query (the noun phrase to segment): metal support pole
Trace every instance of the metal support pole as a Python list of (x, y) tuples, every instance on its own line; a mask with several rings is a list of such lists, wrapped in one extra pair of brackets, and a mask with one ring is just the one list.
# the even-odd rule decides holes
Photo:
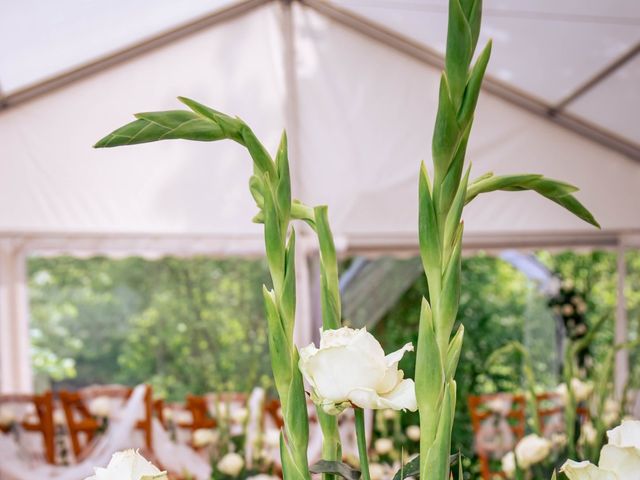
[[(620, 245), (617, 252), (617, 301), (615, 331), (615, 343), (620, 344), (628, 341), (628, 323), (625, 292), (626, 268), (626, 261), (625, 257), (626, 249)], [(616, 394), (619, 399), (622, 395), (629, 376), (629, 354), (628, 350), (624, 349), (617, 352), (616, 356), (614, 380)]]

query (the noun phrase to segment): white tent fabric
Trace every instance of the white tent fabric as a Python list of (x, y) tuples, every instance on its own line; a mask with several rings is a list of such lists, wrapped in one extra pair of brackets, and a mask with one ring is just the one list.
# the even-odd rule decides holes
[[(420, 159), (428, 160), (430, 139), (435, 113), (439, 69), (332, 19), (306, 3), (253, 2), (251, 10), (176, 39), (109, 67), (13, 106), (11, 94), (4, 98), (9, 108), (0, 112), (0, 374), (0, 390), (27, 390), (31, 387), (28, 345), (28, 316), (24, 262), (28, 254), (93, 254), (158, 256), (163, 254), (260, 255), (263, 250), (260, 227), (249, 221), (256, 212), (247, 188), (251, 165), (245, 150), (229, 142), (210, 144), (178, 141), (98, 151), (89, 148), (98, 138), (129, 120), (134, 111), (180, 108), (175, 96), (188, 96), (247, 120), (269, 149), (274, 150), (283, 126), (289, 131), (294, 194), (308, 204), (329, 204), (333, 231), (343, 252), (416, 252), (417, 176)], [(537, 172), (575, 183), (583, 189), (577, 196), (592, 210), (604, 228), (598, 233), (552, 203), (530, 194), (494, 194), (476, 199), (465, 215), (468, 248), (553, 245), (630, 244), (640, 237), (639, 193), (640, 163), (485, 91), (480, 102), (468, 156), (474, 165), (472, 177), (493, 169), (496, 173)], [(299, 288), (300, 342), (308, 342), (316, 328), (310, 306), (308, 258), (316, 244), (303, 230), (299, 244)], [(554, 84), (557, 72), (539, 69), (537, 85)]]

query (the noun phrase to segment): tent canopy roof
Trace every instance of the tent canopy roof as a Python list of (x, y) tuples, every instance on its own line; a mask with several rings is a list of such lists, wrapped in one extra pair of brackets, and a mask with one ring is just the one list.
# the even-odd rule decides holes
[[(441, 2), (342, 1), (337, 5), (308, 0), (292, 4), (252, 0), (238, 4), (221, 1), (154, 2), (154, 14), (142, 23), (131, 20), (142, 17), (139, 1), (121, 29), (110, 29), (119, 0), (106, 8), (100, 1), (66, 15), (76, 2), (64, 2), (59, 10), (28, 17), (29, 2), (6, 6), (11, 14), (0, 17), (0, 81), (3, 86), (5, 111), (0, 112), (0, 168), (1, 236), (29, 238), (39, 248), (54, 250), (74, 238), (101, 241), (105, 245), (157, 237), (169, 243), (183, 237), (205, 249), (251, 251), (261, 229), (249, 222), (256, 210), (246, 189), (251, 167), (246, 153), (237, 145), (171, 142), (105, 151), (91, 151), (90, 145), (138, 111), (177, 108), (176, 95), (189, 96), (245, 119), (272, 151), (284, 126), (290, 134), (294, 193), (309, 204), (328, 203), (335, 233), (350, 247), (373, 248), (415, 246), (418, 161), (429, 158), (429, 141), (435, 115), (439, 56), (445, 36), (445, 5)], [(640, 107), (637, 85), (640, 68), (634, 49), (640, 39), (640, 5), (632, 1), (567, 3), (529, 1), (518, 9), (498, 0), (488, 2), (481, 42), (493, 36), (495, 44), (487, 91), (481, 98), (469, 152), (476, 176), (490, 169), (497, 173), (534, 172), (570, 181), (583, 189), (578, 195), (602, 223), (603, 233), (595, 233), (558, 207), (532, 195), (497, 194), (476, 199), (468, 211), (466, 227), (472, 242), (492, 244), (584, 238), (591, 242), (615, 243), (623, 233), (630, 239), (640, 231), (637, 209), (640, 180), (640, 132), (633, 117)], [(36, 36), (23, 42), (18, 25), (29, 19), (42, 31), (56, 32), (52, 39)], [(171, 27), (173, 21), (188, 23), (166, 35), (149, 36)], [(139, 40), (117, 54), (109, 51)], [(67, 49), (44, 62), (40, 57)], [(79, 36), (91, 37), (91, 42), (77, 42)], [(208, 8), (221, 9), (204, 15)]]

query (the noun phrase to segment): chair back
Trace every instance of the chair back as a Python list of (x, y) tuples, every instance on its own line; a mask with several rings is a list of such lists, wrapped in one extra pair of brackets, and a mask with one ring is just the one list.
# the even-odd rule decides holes
[[(560, 394), (556, 392), (544, 392), (536, 395), (536, 411), (540, 427), (544, 436), (549, 436), (553, 433), (565, 433), (564, 417), (565, 409), (564, 403)], [(576, 413), (579, 421), (582, 423), (590, 419), (590, 413), (588, 408), (584, 406), (578, 406)]]
[[(63, 390), (58, 393), (65, 415), (73, 451), (77, 459), (81, 459), (85, 456), (94, 437), (101, 427), (101, 423), (94, 417), (88, 406), (90, 401), (99, 397), (105, 397), (111, 399), (121, 399), (126, 402), (133, 392), (133, 388), (116, 385), (108, 386), (92, 386), (74, 392)], [(152, 419), (153, 415), (153, 394), (151, 386), (146, 385), (144, 399), (144, 415), (136, 424), (136, 429), (143, 431), (145, 444), (149, 452), (153, 451)], [(80, 437), (84, 436), (84, 440)]]
[[(19, 420), (20, 426), (26, 431), (37, 432), (42, 435), (44, 457), (47, 463), (51, 464), (55, 464), (55, 429), (53, 417), (54, 406), (53, 403), (53, 396), (51, 390), (39, 395), (19, 394), (0, 395), (0, 408), (11, 408), (6, 405), (20, 405), (24, 410), (31, 409), (35, 410), (35, 415), (26, 417)], [(6, 433), (10, 427), (4, 426), (0, 426), (0, 431)]]
[[(525, 396), (521, 394), (498, 393), (486, 395), (469, 396), (468, 402), (475, 439), (477, 440), (485, 422), (496, 415), (495, 411), (490, 408), (493, 402), (500, 401), (508, 402), (510, 406), (504, 416), (516, 442), (524, 436), (526, 425), (526, 403)], [(479, 449), (476, 444), (477, 451), (480, 463), (481, 473), (483, 480), (489, 480), (495, 478), (505, 478), (504, 472), (500, 469), (494, 469), (491, 461), (493, 458), (490, 451), (483, 449)]]

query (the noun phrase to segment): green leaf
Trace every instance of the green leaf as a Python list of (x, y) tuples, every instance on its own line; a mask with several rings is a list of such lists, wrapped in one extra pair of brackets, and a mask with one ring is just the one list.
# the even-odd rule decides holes
[(251, 129), (247, 125), (243, 123), (240, 133), (241, 142), (248, 150), (258, 170), (265, 175), (268, 174), (271, 181), (275, 183), (277, 180), (277, 174), (275, 170), (275, 165), (266, 149), (259, 141)]
[(172, 111), (154, 112), (135, 114), (138, 119), (114, 131), (97, 142), (93, 147), (102, 148), (138, 144), (173, 139), (183, 139), (201, 141), (213, 141), (220, 140), (225, 138), (223, 131), (217, 124), (191, 112), (180, 110), (170, 110)]
[(295, 254), (295, 231), (292, 227), (289, 237), (288, 243), (285, 252), (285, 270), (283, 286), (283, 290), (281, 298), (281, 306), (283, 321), (287, 338), (292, 339), (295, 320), (296, 298)]
[(355, 469), (344, 463), (335, 461), (320, 460), (309, 467), (310, 472), (315, 474), (326, 473), (337, 475), (347, 480), (358, 480), (362, 477), (360, 471)]
[(460, 109), (457, 116), (457, 120), (460, 125), (467, 125), (471, 120), (474, 114), (482, 83), (488, 62), (490, 58), (492, 46), (492, 41), (489, 41), (479, 56), (471, 72), (468, 83), (466, 85)]
[[(263, 286), (263, 294), (265, 302), (267, 322), (268, 322), (268, 339), (272, 368), (277, 389), (280, 394), (289, 390), (292, 377), (290, 342), (286, 335), (278, 310), (274, 293)], [(295, 368), (297, 371), (297, 364)]]
[[(427, 274), (430, 292), (438, 292), (440, 287), (441, 246), (435, 208), (431, 195), (430, 186), (427, 170), (423, 162), (420, 169), (419, 185), (419, 241), (421, 257), (424, 269)], [(434, 295), (433, 301), (437, 301)]]
[(471, 166), (469, 166), (466, 173), (461, 182), (452, 203), (451, 208), (447, 216), (444, 229), (445, 253), (444, 257), (446, 260), (455, 243), (455, 239), (454, 237), (459, 227), (463, 209), (465, 203), (468, 180)]
[(267, 258), (275, 290), (278, 296), (281, 296), (284, 278), (284, 265), (285, 253), (284, 238), (271, 184), (268, 174), (265, 179), (264, 200), (264, 233)]
[(283, 231), (286, 231), (290, 219), (291, 203), (291, 183), (288, 158), (288, 149), (286, 132), (283, 132), (277, 153), (276, 158), (277, 179), (276, 196)]
[(456, 151), (461, 133), (460, 128), (457, 122), (457, 110), (451, 102), (447, 77), (443, 74), (441, 77), (438, 109), (436, 117), (432, 142), (432, 153), (435, 170), (435, 176), (436, 180), (441, 179), (446, 173)]
[[(394, 476), (392, 480), (403, 480), (406, 478), (411, 477), (418, 478), (420, 475), (420, 455), (416, 455), (413, 459), (408, 462), (397, 471)], [(454, 465), (458, 462), (461, 466), (461, 456), (459, 452), (458, 454), (450, 455), (449, 460), (450, 465)]]
[(452, 380), (454, 378), (460, 355), (464, 337), (464, 327), (461, 323), (454, 337), (451, 340), (448, 347), (445, 365), (445, 377), (446, 381)]
[(472, 55), (475, 50), (478, 40), (481, 25), (482, 11), (482, 0), (471, 0), (472, 4), (470, 10), (465, 9), (471, 33), (471, 44)]
[(241, 131), (244, 125), (242, 121), (206, 106), (194, 100), (184, 97), (179, 96), (178, 100), (189, 108), (194, 112), (205, 118), (213, 121), (221, 128), (225, 135), (225, 137), (242, 144)]
[(323, 329), (338, 329), (341, 325), (341, 303), (339, 287), (339, 279), (336, 252), (332, 233), (330, 229), (328, 218), (328, 210), (326, 206), (319, 206), (314, 208), (314, 215), (316, 223), (320, 249), (321, 269), (321, 297), (323, 324)]
[(441, 355), (438, 347), (432, 312), (428, 302), (423, 298), (422, 302), (416, 358), (415, 378), (416, 388), (416, 395), (418, 407), (421, 412), (431, 412), (429, 415), (420, 415), (421, 439), (421, 451), (425, 451), (423, 446), (431, 444), (435, 438), (439, 418), (433, 412), (437, 412), (444, 384), (444, 370), (442, 364)]
[(446, 386), (437, 430), (436, 439), (428, 453), (427, 460), (425, 464), (421, 467), (421, 478), (445, 479), (449, 478), (449, 463), (451, 443), (451, 430), (453, 422), (453, 417), (455, 413), (455, 381), (451, 381)]
[(264, 205), (264, 197), (263, 193), (264, 187), (264, 183), (262, 179), (257, 175), (253, 175), (250, 177), (249, 186), (250, 192), (255, 201), (258, 208), (262, 209)]
[(443, 281), (442, 292), (440, 302), (440, 317), (435, 325), (438, 344), (442, 352), (446, 351), (449, 342), (449, 338), (456, 318), (459, 304), (461, 285), (460, 277), (461, 275), (461, 252), (462, 244), (463, 224), (460, 223), (454, 240), (454, 244), (450, 258), (444, 274)]
[(459, 0), (449, 0), (448, 30), (447, 37), (447, 44), (445, 58), (445, 64), (447, 79), (449, 80), (450, 96), (455, 112), (459, 108), (462, 95), (466, 82), (468, 69), (472, 56), (472, 36), (469, 24), (466, 18)]
[(473, 182), (469, 187), (467, 191), (466, 203), (470, 202), (479, 194), (498, 190), (513, 191), (531, 190), (536, 192), (562, 206), (586, 222), (600, 228), (599, 224), (592, 215), (572, 194), (578, 188), (565, 182), (548, 178), (538, 174), (521, 174), (519, 175), (495, 176), (486, 176)]

